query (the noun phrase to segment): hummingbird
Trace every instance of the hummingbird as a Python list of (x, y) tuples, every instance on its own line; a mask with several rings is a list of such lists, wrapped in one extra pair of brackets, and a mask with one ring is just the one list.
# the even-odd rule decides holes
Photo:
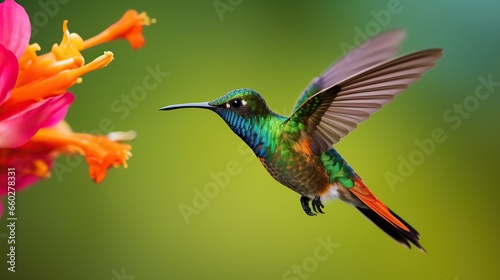
[(245, 88), (237, 89), (209, 102), (179, 104), (163, 107), (158, 110), (172, 110), (184, 108), (196, 108), (207, 109), (214, 112), (222, 118), (233, 132), (239, 136), (251, 149), (271, 176), (281, 184), (300, 194), (300, 201), (303, 211), (310, 217), (323, 212), (324, 204), (337, 198), (353, 206), (388, 235), (407, 248), (411, 248), (410, 243), (425, 252), (419, 241), (420, 237), (417, 230), (396, 214), (374, 195), (361, 178), (336, 150), (333, 145), (395, 97), (421, 78), (422, 73), (430, 69), (443, 54), (442, 49), (435, 48), (418, 51), (397, 57), (395, 53), (406, 35), (403, 30), (388, 30), (362, 43), (328, 67), (321, 75), (312, 80), (299, 97), (289, 117), (277, 114), (269, 109), (263, 97), (254, 90)]

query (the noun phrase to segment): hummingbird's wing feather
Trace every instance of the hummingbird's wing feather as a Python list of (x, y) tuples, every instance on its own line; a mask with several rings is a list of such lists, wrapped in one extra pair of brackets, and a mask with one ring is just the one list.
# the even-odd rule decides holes
[(418, 80), (423, 72), (433, 67), (436, 60), (442, 56), (442, 49), (430, 49), (409, 54), (383, 62), (361, 71), (312, 96), (293, 113), (285, 122), (284, 129), (288, 136), (298, 141), (308, 141), (313, 152), (318, 154), (328, 150), (343, 137), (356, 128), (357, 124), (365, 120), (372, 114), (377, 111), (385, 104), (393, 100), (394, 96), (407, 89), (410, 84)]
[(299, 108), (305, 101), (313, 95), (325, 89), (334, 85), (352, 75), (379, 63), (387, 60), (393, 57), (405, 36), (404, 30), (390, 30), (380, 34), (373, 38), (366, 41), (335, 62), (318, 77), (313, 79), (300, 96), (296, 103), (292, 112)]

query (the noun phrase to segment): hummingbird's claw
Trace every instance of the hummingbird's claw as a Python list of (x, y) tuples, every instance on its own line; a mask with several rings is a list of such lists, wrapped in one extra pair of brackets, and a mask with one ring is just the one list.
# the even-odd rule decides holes
[(309, 198), (305, 196), (301, 196), (300, 200), (302, 207), (302, 208), (307, 215), (312, 216), (316, 215), (316, 214), (312, 212), (310, 207), (309, 204), (310, 199)]
[[(312, 201), (307, 197), (305, 196), (301, 196), (300, 200), (302, 207), (302, 208), (307, 215), (311, 216), (315, 216), (316, 214), (312, 212), (308, 202)], [(322, 210), (324, 207), (319, 196), (315, 196), (311, 203), (314, 212), (324, 214)]]
[(315, 196), (314, 200), (313, 198), (311, 205), (312, 204), (313, 209), (317, 214), (318, 212), (324, 214), (324, 211), (323, 213), (322, 208), (324, 208), (324, 205), (323, 205), (319, 196)]

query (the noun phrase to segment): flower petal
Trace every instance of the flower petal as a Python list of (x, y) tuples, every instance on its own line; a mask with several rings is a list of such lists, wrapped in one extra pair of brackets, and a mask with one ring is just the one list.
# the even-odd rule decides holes
[[(16, 191), (19, 191), (31, 185), (37, 181), (46, 177), (41, 177), (31, 174), (27, 174), (23, 172), (24, 173), (20, 173), (16, 174), (16, 183), (15, 187)], [(5, 196), (7, 195), (8, 191), (7, 187), (1, 189), (0, 192), (0, 197)], [(3, 182), (7, 182), (7, 178), (6, 174), (2, 173), (1, 175), (0, 173), (0, 178)], [(13, 165), (8, 166), (12, 168)], [(20, 170), (17, 167), (16, 170)]]
[(122, 38), (128, 40), (132, 48), (136, 50), (144, 46), (145, 42), (142, 32), (142, 27), (150, 25), (156, 21), (149, 18), (145, 12), (139, 13), (134, 10), (129, 10), (124, 13), (121, 19), (99, 34), (83, 42), (83, 49), (87, 49), (96, 45)]
[[(82, 133), (74, 133), (67, 129), (63, 121), (56, 126), (39, 130), (29, 142), (42, 146), (49, 147), (59, 154), (80, 154), (84, 155), (89, 166), (89, 175), (97, 183), (101, 182), (106, 176), (107, 170), (111, 167), (116, 167), (123, 165), (126, 169), (127, 165), (126, 161), (131, 157), (131, 146), (126, 144), (115, 142), (105, 136), (101, 136)], [(118, 133), (122, 135), (135, 133)]]
[(0, 105), (9, 97), (11, 91), (15, 85), (17, 79), (18, 73), (18, 63), (17, 59), (13, 53), (2, 45), (0, 45), (0, 61), (2, 64), (0, 67)]
[[(17, 192), (41, 179), (49, 177), (54, 158), (52, 149), (32, 142), (29, 142), (17, 148), (0, 148), (0, 181), (7, 182), (7, 170), (10, 168), (15, 168), (15, 178), (16, 176), (15, 187)], [(0, 188), (0, 197), (7, 195), (7, 188)]]
[(31, 32), (31, 28), (29, 18), (24, 8), (12, 0), (6, 0), (0, 4), (0, 44), (4, 45), (8, 49), (14, 53), (17, 58), (20, 58), (27, 47), (28, 46)]
[(27, 107), (1, 120), (0, 121), (0, 147), (4, 147), (11, 148), (20, 146), (25, 143), (41, 128), (52, 126), (64, 118), (69, 106), (73, 101), (75, 96), (68, 92), (63, 95), (52, 97)]

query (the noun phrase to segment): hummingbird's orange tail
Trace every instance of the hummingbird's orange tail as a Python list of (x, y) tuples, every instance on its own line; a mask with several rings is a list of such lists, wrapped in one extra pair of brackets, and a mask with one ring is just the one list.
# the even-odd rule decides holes
[(376, 225), (399, 243), (406, 247), (411, 248), (410, 242), (422, 251), (426, 252), (419, 242), (419, 233), (414, 228), (392, 211), (375, 196), (366, 186), (362, 180), (358, 177), (355, 181), (354, 187), (349, 189), (352, 193), (366, 205), (366, 208), (362, 207), (355, 207)]

